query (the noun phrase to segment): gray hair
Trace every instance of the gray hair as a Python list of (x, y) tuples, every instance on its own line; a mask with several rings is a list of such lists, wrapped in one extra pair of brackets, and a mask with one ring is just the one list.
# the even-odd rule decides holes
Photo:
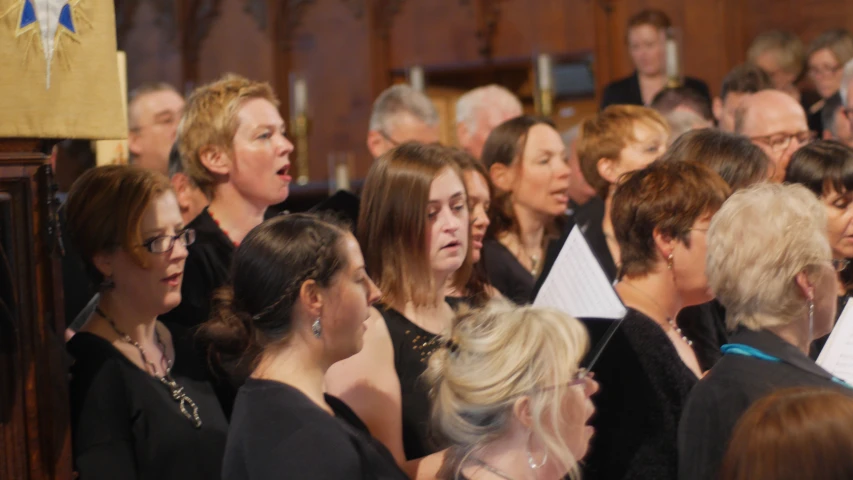
[(175, 93), (181, 95), (175, 87), (168, 83), (164, 82), (156, 82), (144, 84), (130, 91), (128, 95), (127, 111), (128, 117), (128, 127), (132, 130), (139, 127), (136, 126), (135, 110), (132, 107), (139, 98), (149, 94), (164, 91), (170, 91)]
[(726, 308), (727, 326), (731, 329), (741, 325), (754, 331), (786, 325), (806, 314), (807, 304), (796, 294), (797, 284), (792, 279), (803, 270), (811, 277), (815, 266), (832, 258), (826, 229), (827, 218), (824, 206), (811, 191), (801, 185), (761, 183), (734, 193), (714, 216), (707, 233), (707, 257), (706, 272), (710, 286), (717, 297)]
[(439, 124), (439, 115), (432, 102), (426, 95), (405, 84), (398, 84), (388, 88), (381, 93), (374, 102), (369, 124), (369, 131), (387, 131), (394, 122), (394, 117), (404, 113), (408, 113), (429, 126), (433, 126)]
[(846, 106), (848, 93), (850, 84), (853, 79), (853, 58), (844, 65), (843, 72), (840, 89), (839, 91), (840, 93), (842, 105)]
[(485, 108), (489, 108), (505, 112), (510, 111), (519, 116), (523, 113), (522, 105), (519, 99), (509, 90), (497, 84), (491, 84), (485, 86), (479, 87), (469, 91), (462, 95), (456, 102), (456, 124), (465, 123), (469, 130), (473, 130), (477, 128), (478, 112)]

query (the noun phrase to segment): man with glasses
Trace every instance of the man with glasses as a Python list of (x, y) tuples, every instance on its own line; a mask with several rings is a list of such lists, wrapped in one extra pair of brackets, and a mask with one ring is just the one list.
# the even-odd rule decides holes
[(128, 102), (128, 124), (129, 128), (128, 143), (131, 163), (168, 175), (168, 162), (170, 149), (175, 142), (177, 129), (185, 103), (183, 98), (174, 87), (165, 83), (156, 83), (142, 86), (130, 92)]
[(439, 116), (431, 100), (422, 93), (405, 84), (399, 84), (388, 88), (380, 94), (374, 102), (369, 124), (369, 129), (367, 137), (367, 146), (373, 158), (377, 158), (384, 153), (402, 143), (409, 141), (416, 141), (424, 143), (439, 142)]
[(805, 112), (800, 104), (789, 95), (777, 90), (762, 90), (747, 97), (735, 112), (735, 133), (741, 134), (747, 137), (768, 155), (775, 167), (771, 173), (770, 180), (779, 183), (783, 181), (786, 169), (792, 154), (802, 146), (811, 142), (814, 138), (814, 133), (809, 130)]

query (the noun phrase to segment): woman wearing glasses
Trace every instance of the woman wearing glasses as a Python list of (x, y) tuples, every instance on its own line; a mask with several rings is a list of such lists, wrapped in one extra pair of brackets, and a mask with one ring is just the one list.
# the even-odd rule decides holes
[[(853, 274), (845, 269), (853, 255), (853, 149), (841, 143), (832, 141), (820, 141), (804, 146), (794, 153), (787, 170), (785, 179), (787, 183), (801, 184), (813, 192), (823, 204), (827, 218), (827, 233), (834, 262), (839, 270), (838, 297), (838, 315), (850, 297), (850, 290), (853, 286)], [(827, 340), (829, 335), (815, 339), (810, 356), (816, 359)]]
[(835, 29), (823, 33), (816, 38), (809, 47), (807, 57), (807, 73), (821, 99), (807, 108), (809, 129), (821, 134), (823, 130), (822, 119), (822, 110), (826, 104), (827, 99), (838, 93), (841, 86), (844, 65), (853, 57), (853, 35), (845, 29)]
[(515, 307), (504, 301), (493, 301), (480, 310), (461, 314), (444, 338), (443, 346), (431, 356), (427, 376), (432, 385), (433, 417), (434, 427), (451, 445), (438, 478), (444, 480), (538, 479), (551, 480), (578, 476), (578, 463), (585, 455), (593, 430), (587, 423), (595, 411), (590, 398), (598, 389), (597, 383), (578, 365), (588, 346), (588, 338), (582, 323), (561, 312), (531, 307)]
[[(622, 259), (619, 282), (614, 288), (629, 311), (592, 369), (603, 390), (593, 399), (598, 413), (592, 423), (596, 430), (584, 468), (584, 479), (676, 479), (676, 435), (678, 419), (689, 392), (702, 373), (693, 344), (676, 322), (677, 314), (685, 307), (706, 303), (713, 298), (705, 274), (706, 234), (710, 220), (728, 196), (729, 188), (722, 179), (706, 166), (693, 162), (654, 162), (648, 166), (623, 176), (612, 197), (612, 220)], [(590, 330), (599, 328), (600, 320), (587, 320)]]
[(167, 179), (156, 172), (125, 166), (107, 166), (88, 171), (72, 186), (67, 205), (69, 233), (93, 281), (100, 286), (100, 298), (94, 314), (66, 346), (75, 360), (71, 370), (70, 390), (75, 470), (85, 479), (218, 479), (227, 428), (225, 417), (210, 384), (206, 380), (206, 366), (198, 361), (191, 345), (185, 345), (156, 318), (181, 302), (181, 287), (188, 245), (194, 241), (195, 233), (184, 227), (177, 201)]
[(804, 186), (763, 183), (741, 190), (732, 195), (714, 217), (707, 235), (707, 276), (712, 289), (726, 309), (728, 327), (735, 332), (723, 348), (723, 357), (695, 386), (684, 408), (678, 431), (678, 478), (691, 480), (718, 479), (719, 468), (735, 424), (743, 413), (758, 399), (779, 388), (805, 386), (847, 389), (807, 356), (813, 338), (823, 336), (831, 330), (835, 314), (837, 281), (827, 234), (826, 208)]

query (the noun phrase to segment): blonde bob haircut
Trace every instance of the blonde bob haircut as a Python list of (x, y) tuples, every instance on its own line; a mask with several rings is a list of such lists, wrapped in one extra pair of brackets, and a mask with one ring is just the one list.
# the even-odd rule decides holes
[(786, 325), (806, 315), (807, 305), (799, 292), (795, 277), (802, 270), (813, 280), (818, 271), (817, 265), (832, 259), (827, 234), (827, 219), (824, 207), (813, 193), (801, 185), (784, 185), (763, 183), (735, 192), (723, 205), (713, 218), (708, 231), (706, 272), (710, 286), (727, 311), (727, 325), (731, 330), (740, 325), (754, 331)]
[(212, 199), (217, 181), (216, 176), (205, 167), (201, 160), (202, 151), (211, 148), (218, 148), (230, 154), (233, 150), (233, 140), (239, 126), (238, 112), (247, 100), (258, 98), (267, 100), (278, 108), (279, 101), (269, 83), (256, 82), (234, 74), (226, 74), (221, 79), (198, 88), (188, 98), (178, 130), (178, 146), (185, 172), (208, 197)]
[(795, 35), (789, 32), (780, 30), (768, 30), (757, 35), (750, 45), (747, 51), (747, 60), (751, 63), (755, 64), (759, 56), (765, 53), (773, 52), (779, 66), (783, 71), (798, 77), (802, 74), (806, 59), (805, 46), (801, 40)]
[(611, 105), (595, 116), (584, 121), (581, 125), (577, 150), (580, 165), (583, 176), (601, 198), (606, 198), (610, 185), (608, 181), (601, 177), (598, 170), (598, 162), (603, 158), (619, 161), (622, 150), (630, 143), (636, 141), (634, 130), (636, 126), (642, 125), (650, 129), (663, 131), (668, 137), (671, 133), (671, 128), (665, 118), (655, 110), (645, 107), (633, 105)]
[(533, 435), (542, 441), (549, 453), (549, 458), (556, 458), (560, 467), (574, 478), (578, 478), (577, 462), (565, 441), (556, 430), (572, 419), (564, 418), (564, 398), (568, 389), (552, 387), (564, 384), (576, 375), (579, 363), (587, 351), (589, 339), (585, 328), (581, 322), (559, 311), (528, 306), (518, 307), (504, 300), (492, 300), (479, 310), (461, 311), (449, 333), (444, 339), (445, 344), (430, 356), (426, 377), (431, 386), (432, 420), (436, 433), (451, 445), (440, 478), (456, 478), (468, 456), (506, 434), (510, 425), (516, 400), (524, 396), (529, 396)]
[[(372, 165), (365, 180), (356, 231), (357, 237), (364, 255), (366, 270), (381, 291), (380, 304), (395, 307), (408, 302), (418, 305), (428, 305), (435, 301), (434, 289), (443, 287), (434, 284), (427, 241), (429, 192), (433, 180), (447, 168), (455, 172), (464, 188), (463, 176), (449, 148), (436, 144), (427, 145), (416, 142), (407, 142), (383, 154)], [(472, 264), (467, 260), (455, 277), (464, 284), (470, 276)], [(466, 257), (470, 258), (470, 241)]]

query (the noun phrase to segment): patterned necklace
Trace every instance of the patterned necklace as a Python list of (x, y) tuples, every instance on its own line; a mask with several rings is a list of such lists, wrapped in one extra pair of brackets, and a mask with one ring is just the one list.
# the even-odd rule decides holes
[(114, 320), (105, 314), (99, 306), (94, 309), (97, 314), (106, 320), (121, 340), (135, 347), (139, 352), (143, 362), (146, 366), (160, 382), (168, 388), (173, 399), (178, 402), (181, 413), (192, 423), (195, 428), (200, 428), (202, 424), (196, 403), (184, 392), (183, 387), (180, 387), (170, 374), (172, 365), (172, 361), (168, 359), (165, 351), (165, 347), (160, 337), (159, 333), (155, 326), (155, 336), (163, 358), (166, 359), (166, 368), (163, 376), (158, 376), (156, 367), (147, 357), (144, 348), (136, 341), (117, 327)]
[(239, 242), (233, 241), (226, 230), (223, 228), (220, 222), (214, 215), (212, 211), (211, 211), (209, 207), (207, 211), (208, 214), (215, 223), (219, 229), (223, 232), (228, 240), (232, 242), (235, 248), (239, 246)]
[[(670, 326), (680, 337), (688, 346), (692, 347), (693, 343), (687, 336), (683, 334), (681, 330), (676, 323), (670, 316), (666, 316), (666, 321)], [(661, 312), (666, 312), (656, 300), (646, 293), (630, 283), (626, 282), (619, 282), (631, 288), (642, 295), (653, 303)]]

